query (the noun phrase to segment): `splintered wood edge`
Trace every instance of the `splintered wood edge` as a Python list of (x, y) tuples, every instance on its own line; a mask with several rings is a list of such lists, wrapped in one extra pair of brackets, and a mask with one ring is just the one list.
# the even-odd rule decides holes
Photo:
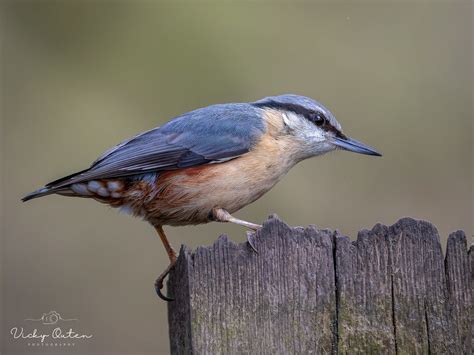
[[(336, 238), (341, 238), (349, 240), (354, 246), (361, 242), (364, 238), (372, 238), (376, 235), (387, 235), (389, 231), (396, 231), (394, 230), (406, 231), (414, 227), (430, 231), (430, 233), (419, 233), (425, 235), (436, 236), (437, 241), (441, 246), (440, 236), (436, 227), (430, 222), (420, 219), (416, 219), (409, 217), (403, 217), (393, 224), (389, 226), (377, 222), (371, 229), (363, 229), (358, 232), (355, 240), (348, 236), (340, 233), (337, 229), (333, 230), (325, 228), (319, 228), (315, 225), (311, 224), (305, 227), (299, 226), (290, 226), (282, 220), (276, 214), (272, 214), (263, 222), (262, 229), (255, 232), (248, 232), (254, 234), (254, 238), (271, 238), (270, 233), (267, 233), (274, 223), (290, 231), (305, 231), (309, 230), (314, 231), (318, 234), (321, 233), (330, 233)], [(243, 251), (251, 248), (248, 241), (242, 242), (236, 242), (231, 239), (224, 233), (219, 236), (211, 245), (199, 246), (194, 250), (184, 244), (181, 245), (178, 258), (178, 263), (183, 257), (192, 262), (196, 253), (202, 250), (212, 250), (222, 243), (227, 244), (233, 248)], [(448, 250), (464, 246), (464, 251), (473, 257), (474, 244), (468, 248), (466, 235), (464, 231), (460, 230), (450, 233), (446, 245), (445, 259), (448, 255)], [(298, 238), (298, 236), (291, 235), (292, 238)]]

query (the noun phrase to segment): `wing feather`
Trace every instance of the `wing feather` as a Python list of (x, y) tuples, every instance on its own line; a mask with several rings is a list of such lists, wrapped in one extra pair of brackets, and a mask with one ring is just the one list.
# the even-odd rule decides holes
[(93, 163), (90, 168), (77, 174), (54, 181), (46, 186), (53, 189), (59, 188), (82, 181), (137, 175), (152, 172), (185, 168), (211, 163), (220, 163), (240, 156), (250, 151), (265, 131), (265, 125), (262, 118), (261, 109), (248, 104), (228, 104), (205, 107), (182, 115), (162, 126), (145, 132), (119, 144), (106, 152)]

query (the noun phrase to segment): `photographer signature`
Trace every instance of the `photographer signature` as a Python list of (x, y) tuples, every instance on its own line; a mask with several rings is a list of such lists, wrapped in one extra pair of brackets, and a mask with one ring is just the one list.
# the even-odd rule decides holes
[(51, 334), (40, 333), (36, 328), (31, 332), (25, 331), (23, 327), (19, 328), (14, 326), (10, 331), (10, 332), (14, 339), (41, 339), (42, 344), (47, 338), (56, 339), (89, 339), (93, 337), (92, 335), (89, 335), (77, 333), (71, 328), (65, 332), (60, 328), (58, 327), (52, 330)]

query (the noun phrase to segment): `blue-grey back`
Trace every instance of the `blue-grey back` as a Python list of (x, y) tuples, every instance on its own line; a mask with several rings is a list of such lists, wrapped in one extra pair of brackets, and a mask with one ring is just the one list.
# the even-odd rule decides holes
[(202, 108), (181, 115), (161, 126), (145, 132), (123, 142), (109, 150), (93, 163), (89, 169), (79, 174), (55, 181), (46, 186), (55, 188), (87, 180), (109, 178), (142, 174), (153, 171), (170, 170), (226, 161), (237, 157), (251, 150), (265, 131), (265, 125), (262, 118), (262, 109), (246, 103), (235, 103), (214, 105)]

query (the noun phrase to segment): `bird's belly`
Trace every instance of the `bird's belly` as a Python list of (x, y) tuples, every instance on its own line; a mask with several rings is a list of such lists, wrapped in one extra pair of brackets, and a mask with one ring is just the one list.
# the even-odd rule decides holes
[(232, 213), (255, 201), (272, 188), (292, 166), (284, 161), (268, 159), (254, 159), (250, 154), (224, 163), (207, 165), (162, 173), (156, 181), (153, 193), (148, 193), (148, 199), (140, 207), (140, 214), (153, 224), (172, 225), (181, 225), (207, 223), (210, 211), (215, 207), (221, 207)]
[(294, 155), (296, 148), (290, 140), (270, 134), (265, 134), (253, 150), (235, 159), (222, 163), (205, 165), (172, 171), (160, 172), (155, 182), (140, 181), (128, 191), (125, 204), (130, 207), (133, 213), (141, 216), (152, 224), (171, 225), (181, 225), (207, 223), (209, 219), (209, 214), (214, 207), (221, 207), (232, 213), (253, 202), (272, 188), (289, 170), (298, 161)]

